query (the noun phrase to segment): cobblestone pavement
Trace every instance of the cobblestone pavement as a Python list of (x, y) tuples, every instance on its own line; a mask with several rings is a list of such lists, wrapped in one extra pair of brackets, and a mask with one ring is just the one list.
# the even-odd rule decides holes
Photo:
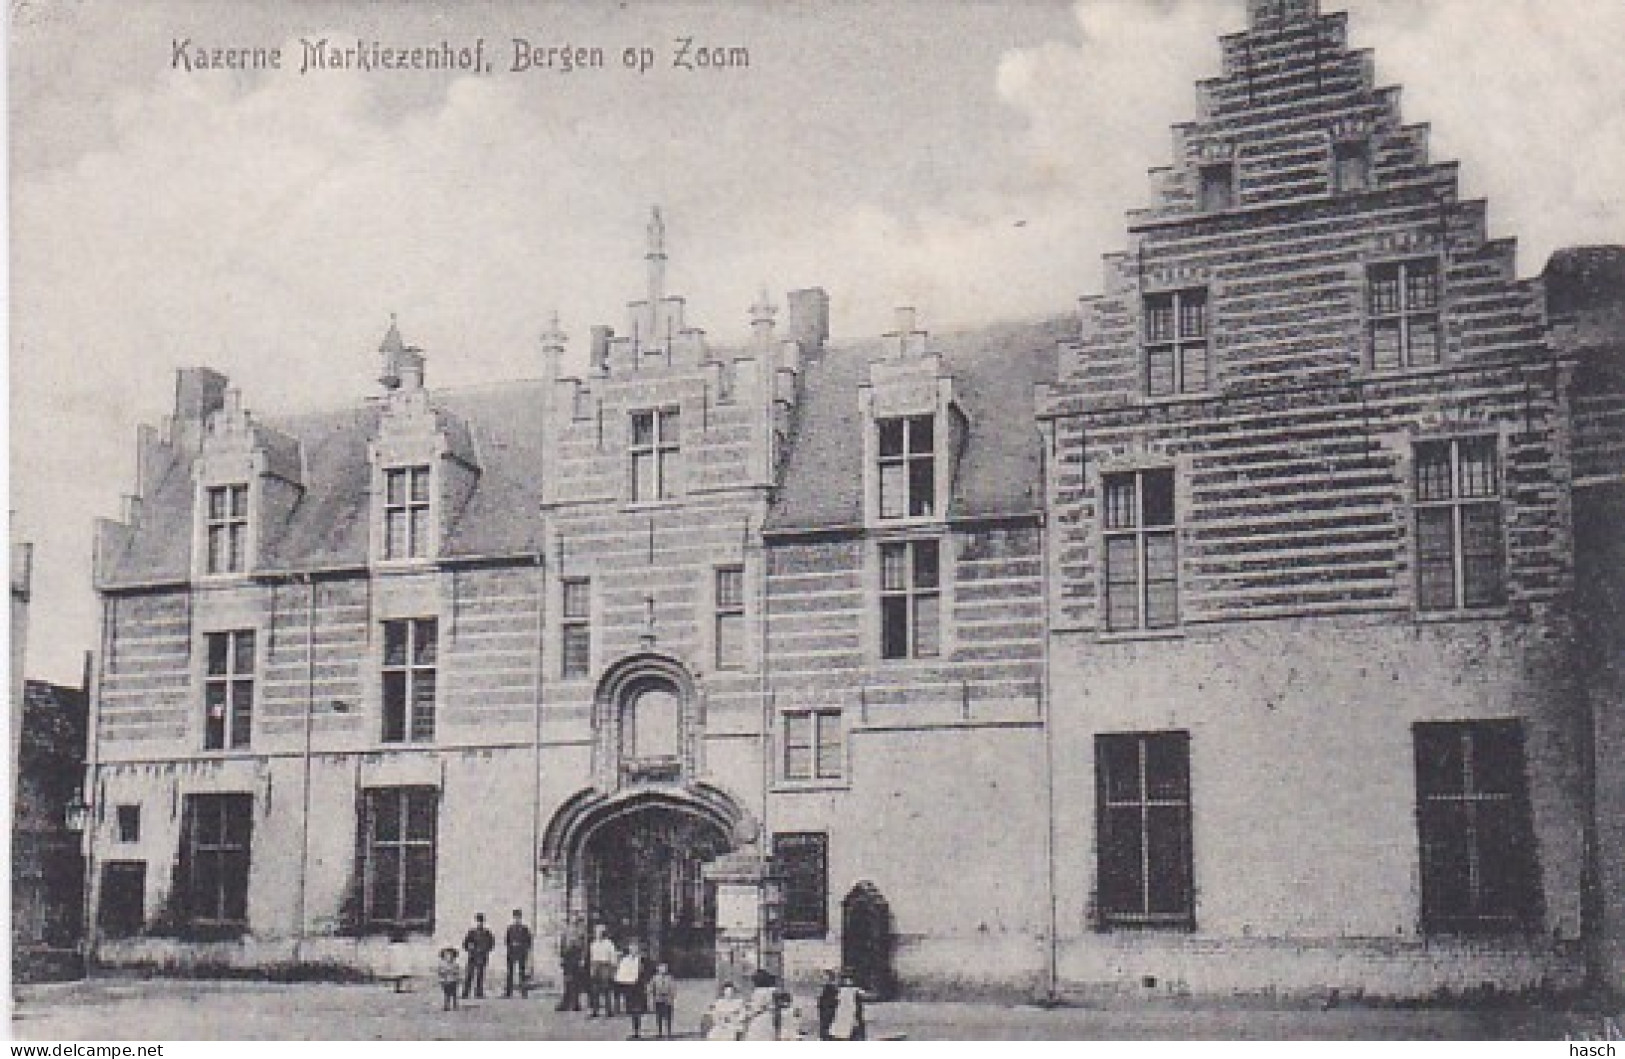
[[(13, 1037), (32, 1040), (383, 1039), (510, 1039), (593, 1040), (626, 1039), (630, 1021), (556, 1012), (554, 995), (534, 993), (528, 998), (473, 1000), (461, 1011), (445, 1013), (432, 983), (416, 982), (399, 994), (386, 985), (285, 984), (101, 978), (79, 983), (17, 987), (13, 1010)], [(1596, 1033), (1603, 1024), (1601, 1016), (1548, 1012), (1527, 1008), (1487, 1011), (1433, 1007), (1417, 1009), (1347, 1005), (1324, 1011), (1320, 1005), (1253, 1001), (1124, 1000), (1047, 1009), (989, 1002), (897, 1002), (871, 1005), (869, 1017), (872, 1038), (953, 1040), (1360, 1039), (1561, 1039), (1565, 1032)], [(693, 1038), (710, 993), (706, 982), (682, 982), (677, 1003), (677, 1036)], [(645, 1020), (645, 1033), (652, 1033), (652, 1017)]]

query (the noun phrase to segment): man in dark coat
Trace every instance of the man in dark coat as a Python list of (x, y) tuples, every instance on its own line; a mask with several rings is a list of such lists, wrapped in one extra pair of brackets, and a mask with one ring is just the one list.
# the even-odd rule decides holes
[(519, 988), (524, 996), (528, 997), (530, 970), (530, 959), (533, 941), (532, 931), (523, 923), (521, 910), (514, 909), (512, 922), (507, 928), (504, 939), (507, 971), (504, 997), (512, 997), (517, 979)]
[(581, 1011), (581, 995), (585, 988), (586, 968), (586, 949), (579, 932), (573, 928), (563, 940), (560, 949), (560, 965), (562, 992), (556, 1011)]
[(495, 937), (485, 925), (485, 916), (481, 913), (475, 915), (475, 926), (466, 933), (462, 945), (468, 959), (461, 996), (467, 1000), (472, 992), (475, 997), (484, 999), (485, 971), (489, 957), (495, 946)]

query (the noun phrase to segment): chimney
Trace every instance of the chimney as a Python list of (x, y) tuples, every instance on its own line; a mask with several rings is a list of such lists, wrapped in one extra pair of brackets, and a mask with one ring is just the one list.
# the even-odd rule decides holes
[(610, 340), (614, 334), (613, 328), (605, 325), (593, 325), (590, 330), (589, 366), (592, 374), (602, 376), (607, 375), (609, 370), (609, 352)]
[(787, 338), (800, 344), (803, 350), (809, 351), (823, 347), (829, 336), (829, 295), (821, 288), (811, 288), (789, 292), (788, 297)]
[(183, 422), (202, 423), (214, 412), (223, 407), (228, 383), (227, 376), (208, 368), (196, 367), (177, 371), (175, 414), (177, 420)]
[(558, 376), (559, 367), (569, 337), (562, 331), (558, 312), (555, 310), (551, 315), (549, 326), (540, 337), (547, 379), (550, 381)]

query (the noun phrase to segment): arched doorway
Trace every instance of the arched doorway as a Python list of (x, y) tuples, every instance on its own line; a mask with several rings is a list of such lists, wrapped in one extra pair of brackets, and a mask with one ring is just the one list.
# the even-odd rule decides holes
[(610, 817), (583, 837), (582, 856), (585, 913), (590, 922), (606, 924), (621, 947), (636, 938), (655, 961), (669, 963), (674, 976), (709, 976), (714, 968), (715, 892), (703, 877), (703, 866), (732, 847), (730, 838), (715, 821), (681, 809), (655, 804)]
[(545, 884), (553, 895), (549, 902), (562, 929), (583, 937), (594, 923), (604, 922), (620, 945), (634, 938), (644, 943), (655, 958), (669, 963), (675, 975), (704, 977), (714, 973), (716, 911), (715, 886), (705, 880), (704, 865), (756, 839), (755, 819), (730, 794), (706, 783), (638, 785), (612, 793), (585, 788), (560, 806), (544, 833), (542, 854)]

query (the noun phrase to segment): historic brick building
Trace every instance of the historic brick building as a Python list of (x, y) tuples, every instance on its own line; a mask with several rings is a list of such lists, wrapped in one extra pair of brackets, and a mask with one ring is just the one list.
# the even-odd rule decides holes
[(1620, 613), (1617, 577), (1576, 596), (1576, 570), (1615, 570), (1621, 468), (1617, 258), (1553, 260), (1563, 312), (1514, 271), (1511, 242), (1486, 237), (1484, 203), (1468, 201), (1345, 37), (1345, 21), (1308, 0), (1256, 0), (1164, 170), (1080, 318), (931, 337), (906, 309), (877, 341), (833, 341), (822, 290), (756, 300), (744, 348), (714, 349), (665, 288), (665, 235), (657, 213), (647, 230), (646, 296), (630, 305), (624, 333), (594, 327), (585, 377), (563, 377), (558, 323), (542, 336), (543, 379), (457, 392), (425, 387), (426, 356), (388, 329), (378, 396), (352, 408), (259, 421), (213, 371), (182, 371), (174, 417), (141, 438), (139, 491), (124, 522), (102, 527), (96, 568), (105, 614), (91, 764), (93, 908), (102, 959), (382, 964), (459, 936), (473, 913), (523, 909), (546, 940), (600, 919), (693, 972), (707, 969), (719, 916), (707, 864), (769, 859), (783, 885), (784, 959), (794, 974), (842, 959), (842, 899), (856, 887), (888, 901), (897, 972), (905, 983), (964, 980), (1039, 988), (1342, 988), (1413, 994), (1445, 987), (1563, 985), (1619, 964), (1621, 682), (1599, 613)]

